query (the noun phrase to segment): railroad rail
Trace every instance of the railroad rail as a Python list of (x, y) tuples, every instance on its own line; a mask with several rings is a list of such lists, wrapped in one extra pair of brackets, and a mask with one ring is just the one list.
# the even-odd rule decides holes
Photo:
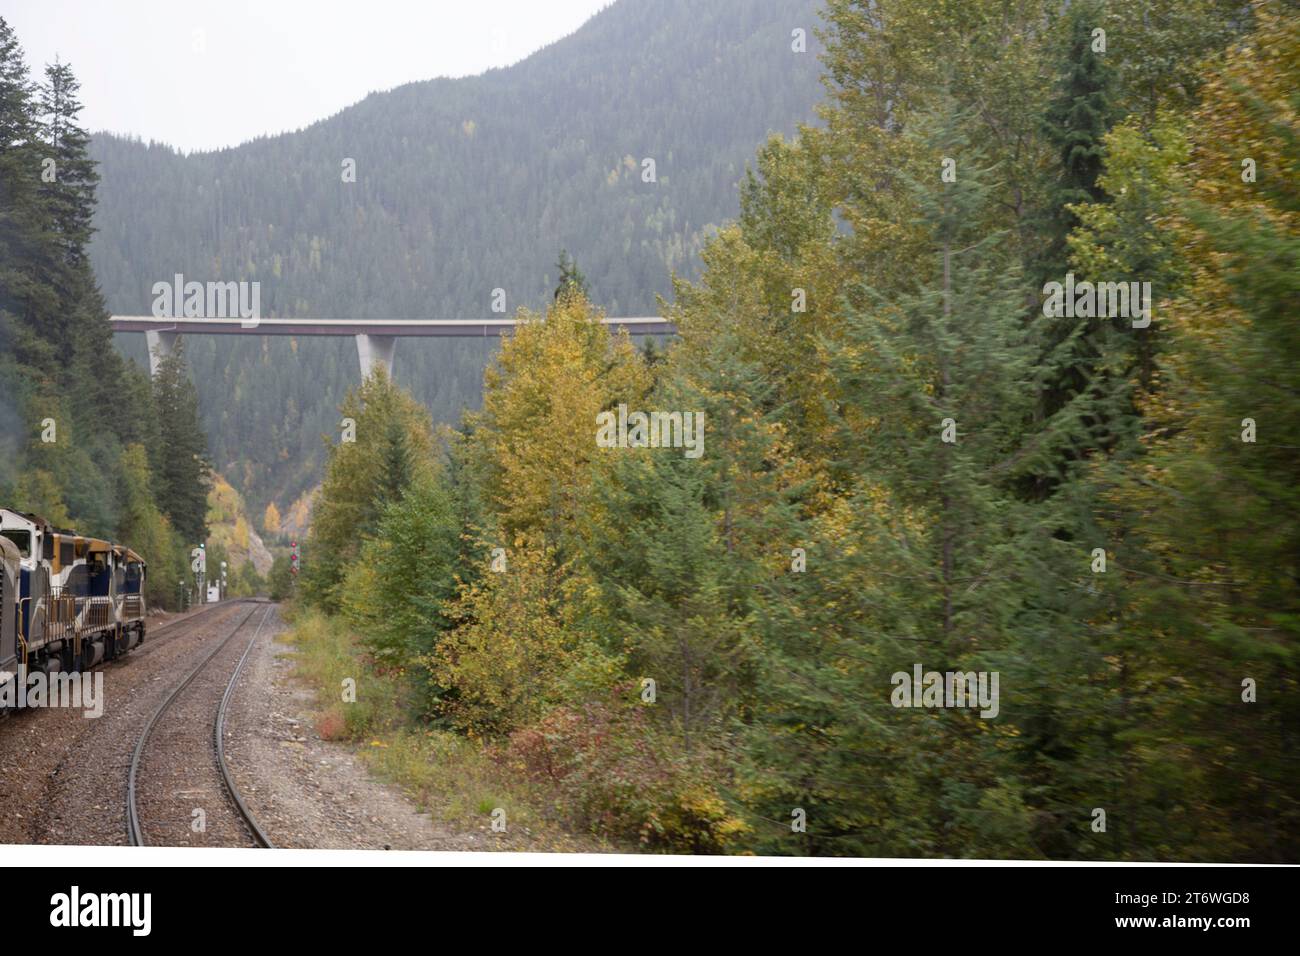
[[(204, 605), (198, 610), (166, 622), (148, 631), (148, 637), (154, 639), (152, 643), (144, 643), (131, 652), (130, 659), (137, 659), (150, 653), (159, 646), (156, 639), (159, 635), (185, 623), (194, 623), (213, 614), (218, 610), (230, 606), (225, 602)], [(120, 656), (118, 659), (98, 662), (90, 671), (105, 669), (109, 666), (124, 663)], [(5, 708), (0, 710), (0, 720), (10, 719), (24, 713)], [(46, 607), (42, 606), (41, 613), (45, 612)], [(70, 614), (68, 620), (74, 619)], [(23, 601), (30, 601), (29, 597)], [(69, 629), (68, 634), (73, 633)]]
[[(138, 805), (140, 767), (146, 747), (158, 721), (198, 676), (231, 642), (257, 612), (255, 605), (234, 627), (169, 693), (152, 714), (140, 734), (130, 761), (127, 783), (127, 833), (129, 845), (146, 846)], [(212, 740), (226, 794), (254, 842), (260, 847), (273, 848), (272, 844), (245, 804), (226, 763), (223, 736), (227, 707), (248, 656), (273, 610), (273, 606), (267, 606), (259, 624), (228, 682), (214, 721)]]
[(229, 795), (254, 839), (263, 848), (274, 848), (272, 843), (247, 807), (242, 798), (225, 759), (224, 731), (227, 708), (248, 657), (271, 612), (269, 606), (266, 612), (240, 658), (223, 695), (214, 723), (214, 739), (219, 768)]

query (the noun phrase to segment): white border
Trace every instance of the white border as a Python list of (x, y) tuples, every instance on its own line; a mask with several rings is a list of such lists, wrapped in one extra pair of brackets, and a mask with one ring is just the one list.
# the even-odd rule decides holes
[(0, 845), (0, 865), (39, 867), (335, 867), (376, 866), (393, 867), (448, 866), (465, 867), (520, 866), (588, 867), (592, 866), (639, 867), (759, 866), (876, 867), (1153, 867), (1287, 866), (1283, 864), (1232, 864), (1085, 861), (955, 860), (868, 858), (717, 856), (637, 854), (487, 852), (469, 851), (410, 851), (138, 847), (94, 846)]

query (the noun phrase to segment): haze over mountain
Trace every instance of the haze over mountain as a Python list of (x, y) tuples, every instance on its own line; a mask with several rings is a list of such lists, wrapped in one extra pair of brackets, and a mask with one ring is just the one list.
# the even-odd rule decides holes
[[(431, 80), (376, 94), (302, 131), (256, 140), (236, 148), (184, 156), (167, 147), (99, 133), (91, 144), (102, 177), (91, 260), (109, 306), (117, 314), (149, 313), (152, 283), (183, 273), (188, 280), (259, 280), (262, 316), (415, 318), (489, 315), (493, 288), (505, 289), (508, 309), (543, 306), (555, 286), (560, 249), (574, 255), (596, 300), (613, 315), (654, 314), (656, 296), (669, 294), (671, 273), (694, 275), (699, 248), (712, 229), (737, 214), (737, 185), (757, 146), (772, 133), (792, 134), (813, 117), (820, 94), (816, 4), (810, 0), (619, 0), (574, 33), (516, 65), (472, 78)], [(351, 340), (208, 337), (186, 342), (214, 461), (258, 510), (272, 499), (285, 504), (318, 480), (322, 433), (336, 433), (338, 402), (360, 376)], [(398, 351), (394, 375), (442, 420), (454, 421), (463, 405), (477, 403), (483, 365), (496, 343), (471, 340), (404, 340)], [(126, 353), (145, 361), (143, 336), (118, 339)], [(808, 52), (792, 51), (791, 34), (798, 27), (807, 33)], [(654, 159), (656, 182), (642, 181), (643, 159)], [(342, 181), (345, 159), (356, 160), (356, 182)]]

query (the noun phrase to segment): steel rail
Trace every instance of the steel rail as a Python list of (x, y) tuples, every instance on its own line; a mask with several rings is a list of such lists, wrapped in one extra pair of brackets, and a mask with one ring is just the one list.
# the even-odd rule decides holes
[(257, 608), (253, 607), (215, 648), (195, 666), (183, 680), (175, 686), (150, 716), (138, 739), (132, 755), (128, 772), (127, 789), (127, 834), (129, 844), (133, 846), (147, 846), (141, 826), (137, 804), (139, 768), (144, 749), (155, 726), (162, 715), (198, 675), (230, 642), (256, 612)]
[(270, 849), (275, 847), (252, 815), (242, 798), (225, 759), (224, 730), (227, 708), (248, 657), (272, 612), (273, 607), (268, 607), (253, 636), (250, 640), (233, 673), (220, 703), (214, 723), (215, 746), (219, 767), (228, 792), (254, 839), (262, 847)]

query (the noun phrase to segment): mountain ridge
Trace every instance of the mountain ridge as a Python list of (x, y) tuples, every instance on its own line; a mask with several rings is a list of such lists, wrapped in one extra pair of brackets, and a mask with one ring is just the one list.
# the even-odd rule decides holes
[[(370, 95), (299, 131), (266, 136), (216, 152), (183, 154), (164, 144), (100, 135), (91, 142), (103, 178), (91, 257), (107, 302), (115, 314), (148, 312), (151, 284), (180, 272), (196, 279), (259, 281), (263, 316), (421, 317), (490, 314), (493, 290), (505, 289), (507, 310), (543, 307), (555, 282), (555, 257), (566, 248), (580, 264), (595, 300), (613, 314), (646, 314), (669, 292), (671, 273), (693, 276), (707, 236), (738, 211), (736, 187), (757, 146), (771, 134), (793, 135), (821, 97), (816, 42), (804, 54), (791, 51), (791, 31), (798, 26), (812, 36), (817, 20), (812, 0), (719, 0), (703, 9), (682, 0), (620, 0), (594, 15), (582, 27), (514, 64), (470, 77), (422, 80)], [(256, 514), (272, 499), (284, 507), (317, 480), (321, 435), (334, 433), (337, 403), (359, 377), (353, 342), (343, 340), (195, 339), (187, 344), (214, 461), (221, 462)], [(490, 342), (403, 342), (394, 373), (443, 422), (476, 402)], [(144, 342), (118, 338), (124, 353), (144, 362)], [(343, 162), (355, 160), (356, 182), (342, 182)], [(654, 160), (655, 182), (641, 180), (644, 160)]]

